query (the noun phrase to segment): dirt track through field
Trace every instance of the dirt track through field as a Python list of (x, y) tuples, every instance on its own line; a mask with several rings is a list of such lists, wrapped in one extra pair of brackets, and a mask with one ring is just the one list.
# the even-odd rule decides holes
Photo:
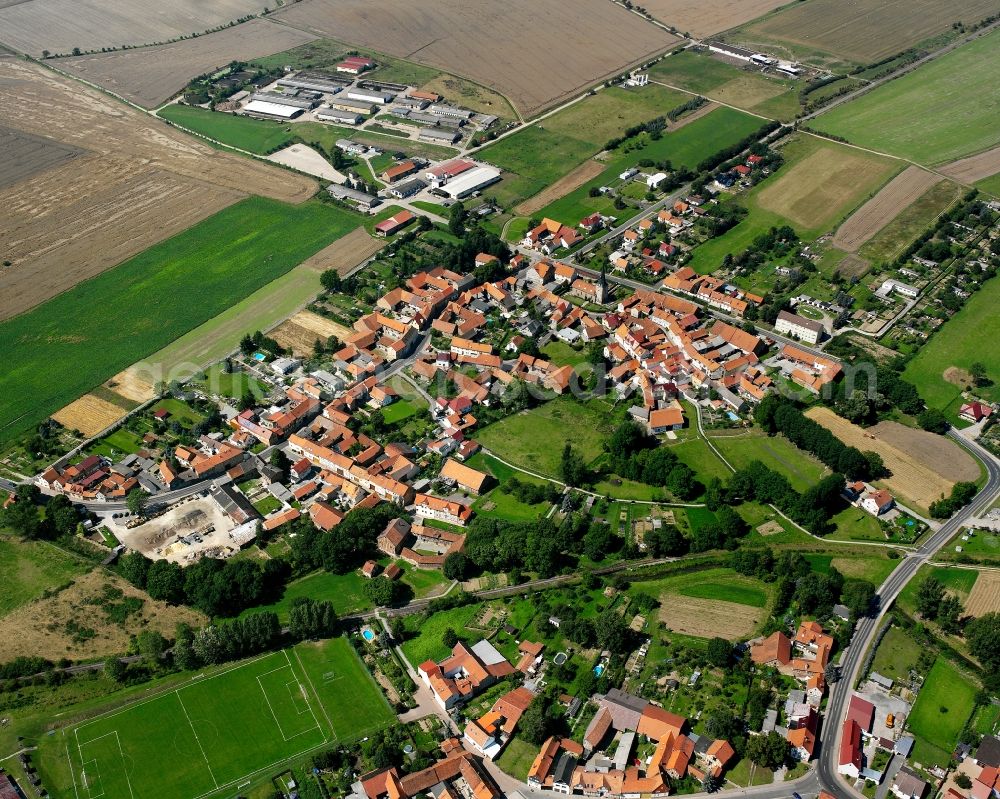
[(670, 630), (684, 634), (704, 638), (723, 637), (731, 641), (751, 636), (765, 615), (764, 609), (726, 601), (690, 597), (670, 594), (662, 597), (659, 612), (659, 618)]
[(939, 176), (915, 166), (910, 166), (894, 178), (873, 197), (852, 214), (837, 230), (832, 241), (834, 247), (849, 252), (857, 252), (859, 248), (873, 237), (922, 195), (941, 180)]
[(981, 570), (965, 604), (966, 613), (976, 617), (982, 616), (987, 613), (1000, 611), (1000, 572), (988, 570)]
[(644, 0), (642, 6), (655, 18), (675, 28), (683, 33), (688, 33), (697, 38), (703, 37), (735, 27), (755, 19), (786, 3), (788, 0), (705, 0), (695, 3), (684, 0)]
[(879, 482), (906, 504), (913, 504), (925, 509), (934, 501), (949, 494), (954, 483), (960, 480), (978, 480), (979, 469), (975, 461), (956, 444), (945, 437), (906, 427), (895, 422), (883, 422), (866, 430), (838, 416), (828, 408), (814, 407), (806, 411), (806, 415), (825, 427), (846, 444), (862, 451), (873, 451), (879, 454), (892, 475)]
[(284, 51), (314, 40), (315, 36), (268, 20), (254, 19), (238, 25), (210, 34), (165, 45), (75, 57), (59, 61), (57, 65), (147, 108), (157, 107), (181, 91), (192, 78), (221, 68), (236, 60), (246, 61)]
[(303, 0), (276, 11), (275, 17), (299, 29), (366, 47), (464, 76), (504, 94), (523, 114), (530, 115), (570, 97), (585, 87), (616, 75), (677, 43), (677, 38), (607, 0), (575, 0), (570, 10), (562, 0), (508, 0), (502, 4), (486, 0), (413, 0), (404, 4), (394, 0)]
[(86, 394), (52, 415), (52, 418), (70, 430), (78, 430), (86, 437), (92, 437), (127, 415), (128, 411), (110, 402), (90, 394)]
[(583, 185), (603, 172), (607, 166), (596, 161), (588, 160), (538, 194), (524, 201), (514, 208), (515, 214), (529, 216)]
[(984, 152), (958, 160), (940, 167), (939, 171), (963, 183), (969, 184), (1000, 173), (1000, 145)]
[(289, 202), (303, 202), (317, 189), (314, 180), (235, 155), (220, 152), (130, 107), (39, 66), (0, 58), (0, 117), (8, 127), (87, 152), (0, 191), (0, 250), (13, 265), (0, 271), (0, 320), (14, 316), (111, 267), (251, 193)]

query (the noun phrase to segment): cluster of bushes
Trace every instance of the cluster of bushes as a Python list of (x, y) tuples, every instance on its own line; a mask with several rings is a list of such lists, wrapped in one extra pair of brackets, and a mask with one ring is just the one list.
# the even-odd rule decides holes
[(832, 470), (844, 474), (852, 480), (868, 480), (882, 472), (884, 467), (877, 453), (863, 453), (855, 447), (847, 446), (823, 426), (807, 417), (790, 401), (775, 394), (769, 394), (758, 405), (754, 413), (756, 423), (770, 435), (780, 432), (799, 448), (811, 453)]
[(74, 536), (78, 531), (81, 521), (81, 516), (68, 498), (63, 495), (57, 495), (46, 502), (44, 518), (39, 512), (38, 504), (43, 498), (37, 486), (31, 485), (23, 485), (18, 487), (16, 502), (0, 512), (0, 522), (24, 538), (31, 539), (52, 540)]
[(701, 494), (703, 487), (690, 467), (679, 460), (675, 453), (665, 447), (656, 447), (656, 442), (646, 435), (645, 430), (636, 422), (628, 420), (618, 426), (604, 445), (611, 471), (627, 479), (665, 488), (680, 499), (690, 499)]
[(842, 508), (843, 501), (840, 495), (844, 485), (844, 475), (837, 473), (829, 475), (800, 495), (793, 488), (785, 476), (769, 468), (760, 461), (752, 461), (745, 468), (739, 470), (731, 477), (725, 493), (725, 500), (731, 504), (740, 500), (753, 501), (774, 505), (793, 520), (814, 534), (823, 535), (831, 531), (830, 518)]
[(516, 477), (512, 477), (501, 485), (500, 489), (502, 493), (513, 495), (520, 502), (530, 505), (538, 504), (542, 502), (556, 503), (560, 501), (561, 492), (555, 483), (545, 482), (540, 484), (523, 482)]
[(622, 135), (608, 140), (604, 146), (604, 150), (614, 150), (627, 141), (647, 132), (653, 140), (659, 139), (668, 121), (674, 121), (678, 119), (684, 114), (700, 107), (708, 101), (704, 97), (697, 96), (673, 108), (665, 115), (659, 116), (645, 122), (626, 128)]
[[(528, 522), (517, 522), (481, 517), (475, 518), (466, 529), (465, 555), (477, 568), (492, 572), (531, 571), (546, 577), (556, 574), (563, 562), (562, 553), (583, 554), (584, 541), (591, 529), (591, 520), (585, 514), (568, 513), (558, 525), (550, 517)], [(592, 555), (599, 554), (602, 558), (606, 553), (597, 552), (597, 545), (592, 544), (589, 548)], [(602, 543), (608, 548), (617, 542), (610, 537)]]
[(952, 488), (950, 496), (932, 502), (929, 508), (931, 517), (937, 519), (943, 519), (951, 516), (970, 502), (977, 492), (976, 483), (968, 482), (958, 482)]

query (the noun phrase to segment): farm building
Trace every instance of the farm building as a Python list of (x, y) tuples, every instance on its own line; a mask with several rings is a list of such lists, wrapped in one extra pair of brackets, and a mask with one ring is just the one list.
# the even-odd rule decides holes
[(412, 110), (423, 110), (429, 105), (429, 101), (425, 99), (410, 96), (408, 97), (398, 97), (395, 101), (397, 106), (398, 106)]
[(375, 110), (376, 106), (370, 102), (343, 97), (333, 99), (328, 101), (328, 105), (333, 108), (351, 112), (356, 112), (364, 114), (370, 114)]
[(358, 112), (346, 111), (328, 107), (323, 107), (316, 111), (316, 119), (323, 121), (329, 121), (344, 124), (356, 125), (361, 123), (365, 117)]
[(394, 183), (412, 174), (417, 171), (417, 167), (413, 160), (404, 160), (383, 171), (380, 176), (383, 181), (389, 184)]
[(311, 97), (306, 96), (288, 95), (277, 92), (259, 92), (251, 95), (251, 102), (257, 101), (287, 106), (297, 108), (304, 110), (310, 110), (318, 104), (317, 100)]
[(445, 185), (442, 190), (453, 199), (461, 199), (498, 181), (501, 175), (500, 170), (493, 167), (482, 166), (465, 172)]
[(391, 196), (398, 199), (403, 199), (414, 195), (426, 188), (428, 184), (420, 178), (414, 178), (391, 186), (388, 191)]
[(476, 166), (475, 162), (465, 159), (455, 159), (440, 164), (427, 170), (424, 174), (426, 180), (436, 185), (452, 179), (459, 175), (468, 171)]
[(377, 236), (386, 237), (395, 233), (410, 224), (416, 218), (410, 211), (402, 210), (394, 216), (375, 225), (374, 229)]
[(287, 105), (268, 102), (257, 100), (252, 100), (243, 109), (245, 114), (285, 119), (293, 119), (302, 114), (304, 109)]
[(710, 52), (746, 62), (751, 62), (756, 54), (753, 51), (716, 41), (707, 42)]
[(337, 199), (351, 201), (364, 210), (368, 210), (380, 204), (381, 200), (374, 196), (354, 189), (348, 186), (337, 184), (331, 184), (327, 189), (331, 196)]
[(457, 131), (444, 128), (427, 128), (420, 131), (418, 138), (422, 140), (439, 143), (453, 144), (461, 138), (461, 134)]
[(427, 101), (431, 103), (436, 103), (441, 100), (441, 96), (436, 93), (423, 90), (413, 90), (409, 92), (409, 97)]
[(302, 89), (329, 94), (335, 94), (342, 90), (345, 86), (350, 85), (350, 80), (318, 72), (301, 72), (291, 76), (282, 78), (277, 81), (277, 85), (284, 88)]
[(362, 144), (346, 139), (339, 139), (335, 142), (335, 146), (342, 151), (352, 155), (364, 155), (369, 149), (367, 145)]
[(475, 114), (471, 110), (460, 108), (453, 106), (438, 104), (433, 104), (428, 109), (431, 113), (437, 116), (454, 118), (459, 119), (469, 119)]
[(358, 75), (375, 67), (375, 62), (369, 58), (357, 56), (351, 56), (336, 65), (337, 71), (354, 75)]
[(364, 90), (355, 88), (348, 90), (347, 97), (351, 99), (370, 103), (383, 105), (387, 104), (393, 100), (395, 95), (390, 93)]

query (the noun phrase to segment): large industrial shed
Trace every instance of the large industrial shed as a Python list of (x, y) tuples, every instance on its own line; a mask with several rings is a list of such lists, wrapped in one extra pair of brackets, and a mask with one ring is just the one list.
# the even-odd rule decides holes
[(453, 199), (461, 199), (470, 195), (477, 191), (498, 181), (501, 176), (501, 171), (493, 167), (483, 166), (466, 172), (440, 188)]

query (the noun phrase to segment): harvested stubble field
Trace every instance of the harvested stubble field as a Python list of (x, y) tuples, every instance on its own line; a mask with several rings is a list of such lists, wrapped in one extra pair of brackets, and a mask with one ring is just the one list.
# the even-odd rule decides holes
[(926, 192), (941, 180), (939, 176), (915, 166), (910, 166), (888, 183), (872, 198), (851, 215), (837, 230), (832, 240), (833, 246), (848, 252), (855, 252)]
[(56, 167), (65, 162), (81, 154), (84, 150), (37, 136), (0, 126), (0, 152), (4, 153), (4, 159), (0, 166), (0, 189), (6, 188), (35, 175)]
[(505, 95), (521, 113), (529, 116), (666, 49), (678, 39), (607, 0), (576, 0), (568, 18), (566, 5), (558, 0), (511, 0), (502, 4), (481, 0), (419, 0), (405, 4), (389, 0), (302, 0), (275, 13), (282, 21), (306, 31), (377, 50), (468, 77)]
[(965, 612), (973, 616), (978, 617), (987, 613), (1000, 611), (1000, 571), (990, 570), (980, 570), (975, 584), (965, 604)]
[(136, 49), (74, 57), (59, 61), (58, 66), (147, 108), (157, 107), (181, 90), (192, 78), (221, 68), (233, 61), (247, 61), (289, 49), (316, 39), (313, 35), (263, 19), (253, 19), (241, 24), (209, 34), (168, 44)]
[(516, 206), (514, 210), (516, 214), (530, 216), (583, 185), (603, 172), (606, 166), (598, 161), (588, 160), (541, 192)]
[(700, 38), (749, 22), (785, 4), (788, 0), (704, 0), (698, 3), (692, 3), (685, 0), (644, 0), (643, 8), (655, 18), (673, 27), (679, 31)]
[(303, 262), (300, 268), (308, 269), (317, 273), (333, 269), (343, 276), (382, 249), (385, 245), (385, 240), (375, 238), (360, 226), (349, 234), (337, 240)]
[[(7, 657), (39, 656), (55, 661), (65, 656), (73, 659), (98, 658), (127, 651), (131, 637), (144, 630), (154, 630), (171, 637), (179, 621), (198, 627), (206, 622), (205, 616), (194, 610), (151, 600), (143, 593), (112, 573), (97, 569), (75, 579), (69, 587), (47, 598), (38, 599), (17, 609), (0, 619), (0, 640), (4, 640)], [(108, 585), (122, 592), (123, 597), (144, 599), (141, 609), (127, 617), (123, 623), (112, 620), (96, 602)]]
[(812, 51), (818, 51), (819, 61), (826, 54), (854, 63), (867, 64), (900, 52), (928, 38), (948, 31), (956, 19), (968, 23), (976, 22), (997, 12), (995, 0), (959, 0), (945, 5), (931, 0), (855, 0), (847, 4), (841, 0), (811, 0), (806, 3), (790, 3), (782, 10), (750, 24), (728, 37), (733, 41), (772, 47), (779, 55), (808, 57)]
[(752, 635), (767, 612), (762, 608), (734, 602), (692, 597), (671, 594), (662, 598), (658, 617), (671, 631), (702, 638), (724, 637), (728, 640), (744, 639)]
[(259, 13), (268, 5), (268, 0), (214, 0), (209, 3), (198, 0), (173, 0), (166, 4), (156, 0), (117, 0), (113, 4), (96, 0), (32, 0), (25, 2), (0, 4), (0, 40), (18, 51), (38, 56), (45, 50), (60, 54), (69, 54), (76, 46), (85, 51), (125, 45), (150, 44), (202, 32), (245, 16)]
[(926, 508), (934, 501), (949, 494), (953, 485), (958, 481), (977, 480), (980, 475), (979, 468), (974, 459), (956, 444), (944, 437), (907, 427), (895, 422), (882, 422), (866, 430), (838, 416), (828, 408), (812, 407), (805, 414), (826, 428), (847, 445), (855, 447), (862, 451), (874, 451), (880, 455), (892, 476), (878, 481), (904, 502), (914, 504), (919, 508)]
[(343, 340), (354, 332), (341, 325), (309, 311), (300, 311), (267, 334), (273, 338), (283, 347), (292, 350), (295, 355), (312, 355), (315, 340), (326, 341), (331, 335)]
[(53, 414), (52, 418), (70, 430), (78, 430), (86, 437), (92, 437), (116, 422), (127, 414), (127, 410), (106, 400), (102, 399), (91, 394), (87, 394), (71, 403), (59, 411)]
[(1000, 145), (978, 154), (954, 162), (941, 167), (939, 171), (963, 183), (973, 183), (1000, 173)]
[(7, 59), (0, 61), (0, 116), (9, 127), (87, 151), (87, 153), (0, 191), (0, 250), (13, 266), (0, 272), (0, 319), (10, 318), (92, 277), (252, 193), (290, 202), (304, 202), (317, 188), (313, 180), (234, 155), (222, 153), (98, 92), (37, 66)]

